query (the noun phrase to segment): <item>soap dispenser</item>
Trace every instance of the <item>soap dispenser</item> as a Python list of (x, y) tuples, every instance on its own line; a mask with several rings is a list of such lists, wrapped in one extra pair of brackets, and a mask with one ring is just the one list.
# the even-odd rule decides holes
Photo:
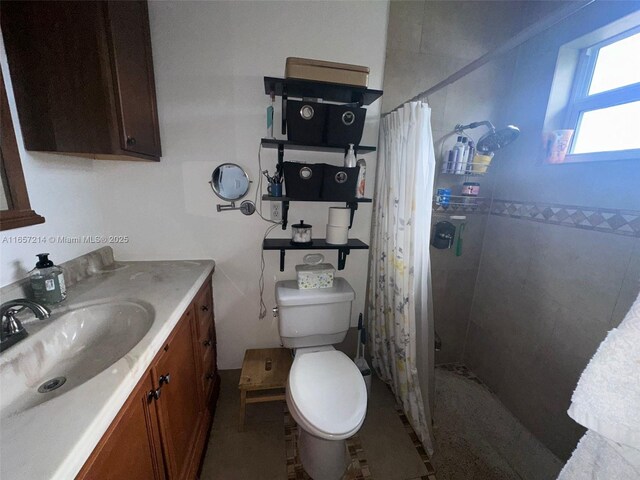
[(66, 298), (66, 289), (63, 269), (52, 262), (48, 257), (49, 253), (42, 253), (37, 255), (39, 259), (34, 268), (29, 274), (34, 300), (47, 304), (59, 303)]
[(357, 166), (357, 163), (356, 156), (354, 148), (354, 144), (349, 144), (349, 147), (347, 153), (345, 154), (344, 161), (344, 166), (348, 168), (352, 168)]

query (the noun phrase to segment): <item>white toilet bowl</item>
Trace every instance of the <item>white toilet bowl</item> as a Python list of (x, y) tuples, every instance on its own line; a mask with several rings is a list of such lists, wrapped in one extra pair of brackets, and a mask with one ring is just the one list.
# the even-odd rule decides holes
[(367, 398), (366, 386), (360, 371), (348, 356), (330, 346), (297, 349), (287, 382), (286, 399), (289, 410), (299, 429), (298, 448), (302, 464), (306, 472), (315, 480), (340, 480), (350, 462), (345, 440), (355, 434), (361, 427), (366, 414)]

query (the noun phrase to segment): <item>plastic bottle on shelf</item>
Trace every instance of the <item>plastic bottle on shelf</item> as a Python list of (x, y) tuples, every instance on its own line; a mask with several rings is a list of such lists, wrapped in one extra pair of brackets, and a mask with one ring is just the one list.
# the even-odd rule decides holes
[(354, 144), (349, 144), (349, 148), (344, 158), (344, 166), (348, 168), (352, 168), (357, 166), (357, 161), (354, 148)]
[(357, 181), (356, 192), (356, 198), (364, 198), (365, 194), (366, 170), (366, 162), (364, 159), (360, 159), (357, 161), (357, 165), (359, 168), (359, 172)]
[(443, 158), (442, 167), (441, 173), (452, 173), (452, 169), (454, 168), (455, 162), (455, 154), (454, 150), (448, 150), (446, 158)]
[(455, 174), (463, 174), (466, 168), (467, 159), (468, 151), (467, 138), (462, 136), (462, 147), (460, 157), (458, 162), (457, 162)]
[(464, 145), (462, 141), (463, 137), (458, 135), (457, 141), (453, 148), (455, 155), (455, 161), (452, 169), (450, 173), (458, 173), (461, 165), (462, 158), (464, 151)]
[(471, 139), (469, 142), (469, 151), (467, 157), (467, 161), (465, 171), (466, 175), (473, 172), (473, 164), (475, 156), (476, 151), (474, 142)]
[(458, 168), (456, 172), (458, 174), (462, 174), (465, 172), (468, 160), (468, 156), (469, 150), (467, 143), (468, 138), (464, 137), (463, 137), (462, 141), (463, 145), (463, 148), (462, 157), (459, 163)]

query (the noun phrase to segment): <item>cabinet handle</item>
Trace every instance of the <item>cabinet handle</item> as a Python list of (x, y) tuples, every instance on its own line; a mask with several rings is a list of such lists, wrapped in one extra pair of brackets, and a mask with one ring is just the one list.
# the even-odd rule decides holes
[(206, 347), (210, 347), (212, 344), (211, 340), (210, 339), (206, 339), (208, 340), (203, 341), (203, 345)]
[(207, 311), (210, 309), (205, 305), (202, 305), (201, 308), (201, 310), (206, 312)]
[(209, 380), (211, 380), (215, 378), (215, 375), (212, 373), (207, 373), (206, 375), (206, 379)]
[(159, 389), (152, 390), (148, 392), (147, 397), (147, 398), (149, 402), (153, 400), (159, 400), (159, 399), (161, 395), (161, 388), (157, 388)]
[(129, 136), (127, 136), (126, 141), (126, 142), (128, 146), (132, 146), (136, 145), (136, 141), (135, 137)]
[(170, 374), (168, 373), (164, 375), (161, 375), (159, 378), (159, 385), (161, 386), (164, 384), (169, 384), (170, 382)]

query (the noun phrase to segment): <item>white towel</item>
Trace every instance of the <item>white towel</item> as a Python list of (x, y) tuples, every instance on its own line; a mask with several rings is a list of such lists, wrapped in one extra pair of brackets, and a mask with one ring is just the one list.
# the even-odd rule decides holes
[(583, 372), (572, 397), (572, 403), (568, 412), (573, 419), (589, 429), (580, 442), (559, 476), (557, 480), (640, 480), (640, 294), (619, 327), (610, 331)]
[(640, 480), (640, 471), (628, 462), (626, 458), (620, 455), (620, 451), (607, 439), (593, 431), (587, 431), (578, 444), (571, 457), (559, 475), (558, 480)]
[(610, 331), (585, 369), (572, 396), (572, 404), (567, 412), (575, 421), (615, 442), (640, 449), (640, 294), (619, 327)]

